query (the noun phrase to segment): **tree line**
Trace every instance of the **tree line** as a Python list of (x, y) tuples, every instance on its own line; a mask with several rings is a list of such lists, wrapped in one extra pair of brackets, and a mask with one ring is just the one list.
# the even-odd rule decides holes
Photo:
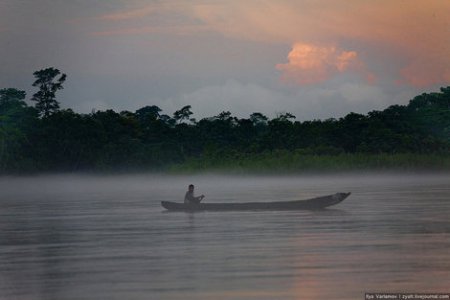
[(339, 119), (314, 120), (299, 122), (291, 113), (283, 113), (271, 119), (259, 112), (254, 112), (247, 118), (237, 118), (227, 111), (197, 121), (192, 116), (192, 108), (188, 104), (170, 115), (163, 114), (161, 109), (154, 105), (145, 106), (133, 112), (127, 111), (116, 112), (112, 110), (94, 111), (88, 114), (77, 113), (70, 109), (61, 109), (55, 93), (62, 89), (67, 76), (54, 68), (47, 68), (33, 73), (35, 80), (32, 85), (39, 89), (30, 99), (35, 105), (27, 105), (25, 91), (12, 88), (0, 89), (0, 173), (6, 174), (17, 172), (103, 170), (122, 169), (163, 170), (172, 165), (182, 163), (190, 159), (220, 159), (264, 154), (273, 155), (280, 151), (288, 151), (308, 155), (332, 155), (346, 153), (390, 154), (399, 153), (439, 153), (450, 154), (450, 87), (441, 88), (438, 93), (425, 93), (414, 98), (406, 105), (393, 105), (381, 111), (372, 111), (366, 114), (350, 113)]

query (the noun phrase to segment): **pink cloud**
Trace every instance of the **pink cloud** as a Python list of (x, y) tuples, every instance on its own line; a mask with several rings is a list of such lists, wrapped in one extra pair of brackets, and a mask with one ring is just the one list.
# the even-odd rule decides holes
[(101, 15), (102, 16), (100, 16), (96, 18), (100, 20), (111, 21), (116, 21), (134, 19), (141, 18), (146, 16), (156, 11), (156, 7), (152, 6), (147, 6), (141, 8), (129, 10), (125, 10), (114, 13)]
[[(369, 82), (375, 82), (375, 76), (366, 69), (370, 64), (386, 70), (383, 76), (412, 86), (421, 87), (450, 83), (450, 36), (449, 32), (450, 20), (447, 15), (450, 9), (450, 1), (436, 0), (413, 0), (403, 1), (381, 0), (376, 2), (355, 0), (340, 1), (318, 0), (292, 1), (288, 0), (270, 1), (260, 1), (256, 6), (254, 1), (230, 1), (225, 4), (215, 3), (199, 6), (194, 10), (196, 17), (214, 30), (228, 37), (266, 42), (283, 43), (293, 43), (297, 41), (306, 41), (319, 45), (334, 45), (344, 41), (350, 41), (361, 49), (365, 49), (364, 58), (366, 63), (361, 65), (361, 56), (352, 57), (352, 51), (343, 51), (340, 65), (337, 53), (330, 53), (317, 47), (309, 53), (307, 58), (301, 58), (301, 54), (293, 51), (288, 63), (276, 65), (283, 73), (283, 79), (304, 84), (328, 79), (339, 73), (346, 72), (356, 67), (361, 75)], [(383, 61), (378, 54), (385, 51)]]
[(400, 69), (400, 79), (396, 83), (403, 84), (408, 84), (413, 86), (422, 88), (430, 86), (437, 84), (450, 84), (450, 57), (438, 59), (435, 57), (431, 56), (429, 57), (422, 57), (411, 61), (404, 67)]
[[(381, 0), (376, 2), (355, 0), (338, 1), (318, 0), (293, 1), (289, 0), (269, 1), (250, 0), (204, 1), (200, 0), (186, 1), (175, 0), (150, 3), (142, 0), (132, 1), (133, 7), (123, 0), (123, 9), (112, 13), (106, 13), (94, 19), (102, 23), (92, 35), (130, 35), (159, 33), (177, 35), (189, 34), (194, 36), (209, 33), (220, 34), (228, 38), (280, 44), (293, 43), (297, 41), (308, 41), (312, 47), (309, 51), (295, 45), (288, 57), (288, 63), (276, 65), (283, 74), (283, 80), (303, 84), (308, 84), (329, 79), (338, 74), (355, 70), (369, 82), (373, 82), (376, 77), (365, 69), (370, 65), (375, 66), (379, 73), (382, 68), (386, 70), (382, 77), (414, 86), (426, 86), (449, 83), (450, 57), (450, 35), (448, 31), (450, 20), (447, 15), (450, 8), (450, 1), (438, 0), (413, 0), (403, 1)], [(343, 45), (343, 41), (357, 46), (359, 53), (326, 46), (322, 47), (316, 45)], [(361, 51), (364, 51), (364, 65)]]
[(276, 68), (282, 72), (281, 78), (283, 82), (290, 83), (295, 83), (301, 85), (313, 84), (327, 80), (340, 73), (351, 71), (356, 71), (365, 75), (368, 81), (374, 80), (374, 76), (365, 71), (364, 64), (359, 60), (358, 55), (355, 51), (347, 51), (338, 49), (333, 46), (326, 47), (302, 43), (295, 43), (288, 55), (288, 63), (284, 64), (277, 64)]
[(180, 35), (178, 36), (186, 35), (190, 35), (204, 31), (208, 31), (209, 29), (201, 25), (191, 25), (179, 26), (176, 25), (172, 26), (154, 26), (134, 27), (121, 29), (91, 32), (90, 35), (95, 36), (103, 36), (126, 35), (130, 35), (153, 34), (163, 34)]

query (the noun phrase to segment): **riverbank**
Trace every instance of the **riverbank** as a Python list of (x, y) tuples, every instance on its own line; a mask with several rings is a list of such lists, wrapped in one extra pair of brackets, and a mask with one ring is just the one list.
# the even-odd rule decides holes
[(168, 170), (169, 173), (190, 173), (213, 172), (238, 173), (288, 173), (321, 172), (360, 171), (422, 171), (426, 170), (437, 171), (450, 171), (450, 154), (413, 154), (409, 153), (395, 154), (365, 154), (361, 153), (349, 154), (323, 155), (304, 154), (296, 152), (278, 151), (277, 152), (249, 155), (245, 155), (241, 154), (205, 156), (200, 158), (191, 158), (181, 163), (170, 166)]
[(41, 170), (37, 168), (24, 169), (7, 172), (0, 172), (0, 176), (27, 176), (61, 174), (109, 175), (143, 174), (148, 173), (153, 174), (166, 175), (201, 174), (205, 173), (254, 175), (319, 173), (366, 172), (364, 173), (379, 172), (450, 172), (450, 153), (418, 154), (409, 153), (393, 154), (342, 153), (336, 154), (306, 154), (300, 151), (277, 151), (255, 154), (245, 154), (237, 152), (220, 152), (199, 157), (189, 157), (178, 163), (169, 163), (155, 166), (151, 165), (131, 166), (99, 166), (91, 168)]

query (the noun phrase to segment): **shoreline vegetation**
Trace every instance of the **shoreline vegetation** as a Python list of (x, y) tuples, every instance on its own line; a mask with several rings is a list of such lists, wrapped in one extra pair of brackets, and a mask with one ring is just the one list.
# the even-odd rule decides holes
[(164, 114), (158, 106), (149, 105), (134, 111), (93, 111), (87, 114), (77, 113), (70, 109), (61, 109), (55, 94), (62, 89), (67, 76), (54, 67), (33, 72), (35, 80), (32, 85), (39, 90), (28, 99), (25, 91), (12, 88), (0, 88), (0, 175), (65, 172), (112, 173), (136, 172), (181, 173), (215, 172), (230, 173), (291, 173), (341, 171), (413, 170), (450, 171), (450, 87), (442, 87), (439, 92), (421, 94), (411, 99), (407, 105), (392, 105), (381, 111), (371, 111), (366, 114), (350, 113), (338, 119), (296, 121), (295, 116), (288, 112), (281, 113), (271, 119), (259, 112), (254, 112), (247, 118), (237, 118), (227, 111), (199, 120), (192, 118), (191, 106), (187, 105), (170, 115)]
[(345, 153), (334, 155), (324, 155), (304, 154), (293, 152), (282, 152), (280, 153), (268, 153), (255, 156), (247, 156), (228, 158), (219, 160), (212, 158), (194, 158), (180, 164), (170, 166), (166, 171), (168, 174), (193, 174), (207, 172), (211, 172), (237, 174), (249, 173), (250, 174), (279, 174), (326, 173), (360, 171), (386, 171), (390, 172), (401, 171), (434, 171), (439, 172), (446, 171), (450, 171), (450, 154), (416, 154), (412, 153), (392, 154), (385, 153), (377, 154), (355, 153)]

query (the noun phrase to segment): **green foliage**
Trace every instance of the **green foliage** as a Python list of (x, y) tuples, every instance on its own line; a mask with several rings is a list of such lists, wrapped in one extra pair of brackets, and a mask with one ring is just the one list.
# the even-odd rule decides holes
[(259, 112), (255, 112), (250, 115), (250, 119), (251, 123), (255, 126), (262, 126), (267, 125), (268, 118), (266, 116)]
[(264, 174), (277, 173), (292, 173), (330, 171), (392, 170), (448, 170), (450, 167), (450, 155), (446, 154), (420, 154), (410, 153), (394, 154), (382, 153), (378, 154), (358, 153), (342, 153), (326, 154), (320, 155), (311, 153), (316, 151), (314, 149), (308, 150), (303, 149), (294, 151), (280, 150), (252, 155), (248, 155), (234, 152), (211, 155), (207, 155), (201, 158), (191, 158), (180, 164), (172, 165), (169, 170), (174, 173), (194, 173), (206, 171), (211, 171), (231, 173), (260, 173)]
[(123, 170), (160, 170), (193, 171), (210, 170), (233, 171), (277, 171), (296, 172), (306, 170), (333, 170), (371, 168), (437, 168), (450, 169), (450, 87), (444, 88), (438, 93), (423, 94), (412, 99), (407, 106), (393, 105), (382, 111), (371, 111), (367, 115), (351, 113), (340, 119), (315, 120), (300, 122), (290, 113), (281, 114), (272, 120), (257, 111), (247, 118), (239, 119), (226, 110), (213, 117), (201, 119), (198, 123), (192, 118), (191, 105), (186, 105), (169, 117), (157, 106), (146, 106), (133, 112), (127, 111), (117, 112), (110, 110), (79, 114), (69, 109), (61, 110), (55, 98), (56, 91), (61, 89), (66, 76), (55, 69), (49, 68), (34, 73), (36, 80), (33, 85), (41, 89), (31, 100), (37, 101), (36, 108), (26, 106), (25, 92), (12, 88), (0, 90), (0, 173), (32, 171)]
[(423, 94), (412, 99), (407, 107), (409, 113), (414, 125), (431, 134), (450, 143), (450, 87), (442, 88), (440, 93)]
[(190, 119), (190, 116), (193, 114), (191, 110), (191, 106), (189, 105), (187, 105), (185, 106), (179, 110), (174, 112), (173, 117), (176, 121), (176, 122), (181, 123), (181, 122), (190, 120), (194, 122), (196, 121), (192, 119)]
[(10, 88), (0, 90), (0, 173), (4, 172), (8, 172), (12, 170), (22, 170), (32, 167), (32, 163), (28, 154), (31, 147), (30, 138), (35, 127), (37, 118), (37, 111), (33, 108), (27, 107), (24, 101), (26, 93), (16, 89)]
[(160, 113), (162, 110), (157, 106), (153, 105), (151, 106), (146, 106), (140, 109), (136, 110), (135, 114), (139, 121), (143, 123), (150, 122), (154, 121), (160, 118)]
[[(34, 72), (33, 74), (36, 79), (32, 86), (38, 87), (39, 91), (35, 93), (31, 99), (32, 101), (36, 101), (36, 108), (41, 116), (47, 117), (51, 114), (55, 112), (59, 109), (59, 104), (56, 100), (56, 92), (64, 87), (61, 85), (65, 82), (66, 78), (66, 74), (61, 74), (60, 71), (54, 68), (47, 68)], [(62, 75), (57, 79), (56, 77), (60, 74)]]
[(14, 88), (8, 88), (4, 89), (0, 89), (0, 112), (7, 110), (10, 106), (26, 106), (25, 102), (23, 100), (25, 99), (26, 95), (25, 91), (18, 90)]

